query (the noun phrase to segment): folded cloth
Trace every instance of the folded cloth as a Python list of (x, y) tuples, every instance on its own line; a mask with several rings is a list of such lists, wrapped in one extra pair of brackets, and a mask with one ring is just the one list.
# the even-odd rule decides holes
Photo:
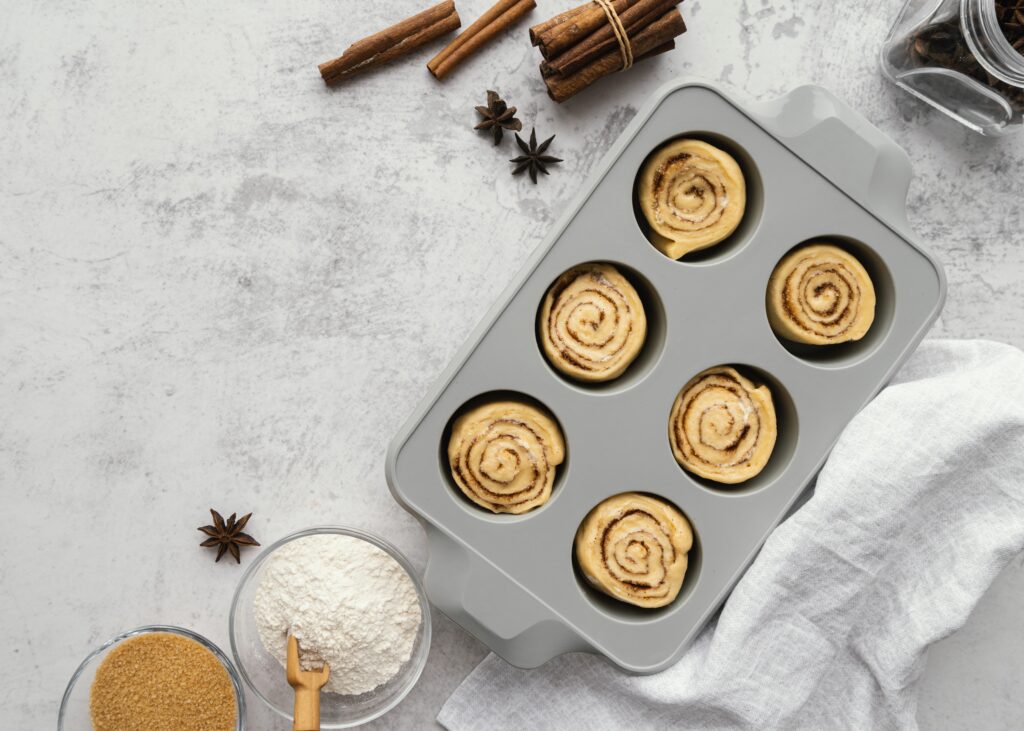
[(1024, 354), (1011, 346), (979, 341), (925, 341), (892, 383), (847, 426), (819, 477), (814, 495), (774, 531), (714, 622), (703, 631), (675, 666), (655, 676), (628, 676), (599, 657), (586, 654), (565, 655), (536, 670), (515, 669), (493, 655), (483, 661), (448, 700), (437, 719), (451, 731), (467, 729), (578, 728), (824, 729), (916, 727), (916, 690), (929, 645), (959, 628), (999, 571), (1024, 547)]

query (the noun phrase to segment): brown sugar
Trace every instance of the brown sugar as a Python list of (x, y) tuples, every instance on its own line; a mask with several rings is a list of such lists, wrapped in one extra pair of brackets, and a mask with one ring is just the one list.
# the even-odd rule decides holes
[(233, 684), (225, 668), (213, 653), (195, 641), (176, 634), (163, 632), (142, 635), (123, 641), (108, 654), (98, 668), (91, 690), (90, 708), (95, 731), (234, 731), (238, 714)]

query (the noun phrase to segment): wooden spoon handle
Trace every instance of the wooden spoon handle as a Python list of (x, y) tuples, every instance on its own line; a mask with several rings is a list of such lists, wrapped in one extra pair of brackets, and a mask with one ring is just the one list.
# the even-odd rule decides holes
[(293, 731), (320, 731), (320, 689), (301, 686), (295, 688), (294, 714)]

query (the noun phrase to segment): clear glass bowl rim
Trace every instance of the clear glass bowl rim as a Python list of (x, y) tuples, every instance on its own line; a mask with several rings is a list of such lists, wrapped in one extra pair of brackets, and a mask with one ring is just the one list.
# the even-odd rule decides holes
[(244, 731), (246, 712), (245, 696), (238, 673), (234, 665), (224, 652), (213, 642), (192, 630), (172, 625), (147, 625), (120, 633), (89, 653), (76, 669), (69, 681), (61, 700), (58, 718), (58, 731), (63, 731), (67, 706), (73, 690), (90, 663), (100, 655), (125, 640), (146, 634), (163, 633), (175, 634), (193, 640), (214, 654), (228, 673), (234, 690), (237, 712), (236, 731)]
[(350, 536), (366, 541), (383, 550), (400, 565), (412, 581), (419, 600), (421, 611), (422, 641), (426, 649), (421, 654), (422, 658), (409, 674), (402, 689), (397, 692), (389, 703), (371, 714), (348, 722), (338, 723), (326, 723), (321, 719), (321, 729), (339, 729), (359, 726), (382, 716), (399, 704), (417, 683), (425, 667), (430, 646), (432, 629), (430, 604), (420, 578), (412, 565), (399, 549), (382, 537), (361, 529), (340, 525), (321, 525), (300, 530), (286, 535), (265, 548), (247, 568), (238, 582), (229, 611), (229, 638), (232, 654), (239, 674), (247, 686), (269, 709), (289, 721), (293, 721), (293, 715), (290, 710), (281, 709), (264, 696), (251, 680), (241, 659), (236, 640), (235, 619), (242, 591), (248, 584), (258, 569), (278, 548), (291, 541), (308, 536), (330, 534)]

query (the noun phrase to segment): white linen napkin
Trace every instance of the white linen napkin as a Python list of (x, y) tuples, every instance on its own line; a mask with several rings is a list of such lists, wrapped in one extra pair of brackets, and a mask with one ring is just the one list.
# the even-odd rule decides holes
[(536, 670), (520, 670), (491, 655), (472, 672), (442, 708), (438, 720), (451, 731), (516, 729), (685, 728), (718, 729), (915, 728), (916, 690), (929, 645), (959, 628), (999, 571), (1024, 547), (1024, 354), (1010, 346), (984, 341), (925, 341), (892, 383), (848, 425), (820, 474), (814, 496), (775, 530), (712, 624), (706, 627), (676, 666), (646, 678), (627, 675), (597, 655), (567, 654)]

